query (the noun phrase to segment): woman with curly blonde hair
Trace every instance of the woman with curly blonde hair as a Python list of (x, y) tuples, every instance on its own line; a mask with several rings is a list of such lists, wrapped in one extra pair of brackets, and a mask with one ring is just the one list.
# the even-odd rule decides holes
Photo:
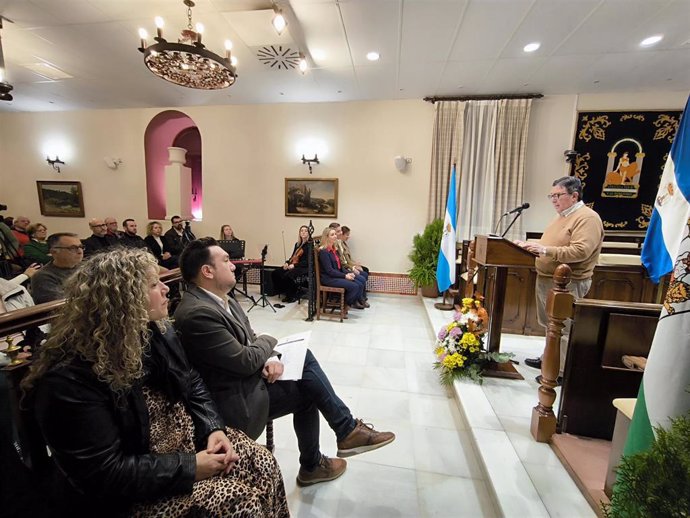
[(273, 455), (240, 432), (225, 427), (199, 375), (189, 365), (172, 327), (166, 324), (168, 288), (159, 280), (156, 260), (146, 251), (133, 249), (118, 249), (89, 259), (65, 284), (66, 303), (53, 325), (51, 335), (23, 383), (43, 435), (67, 483), (65, 494), (65, 513), (148, 517), (225, 516), (289, 517), (281, 474)]

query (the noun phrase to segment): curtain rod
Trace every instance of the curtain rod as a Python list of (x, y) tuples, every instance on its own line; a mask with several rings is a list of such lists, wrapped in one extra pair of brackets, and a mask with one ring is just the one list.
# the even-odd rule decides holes
[(538, 99), (543, 98), (543, 94), (539, 93), (530, 93), (528, 94), (499, 94), (477, 95), (471, 95), (452, 97), (427, 97), (423, 98), (424, 101), (434, 103), (438, 101), (468, 101), (472, 100), (476, 101), (487, 100), (518, 99)]

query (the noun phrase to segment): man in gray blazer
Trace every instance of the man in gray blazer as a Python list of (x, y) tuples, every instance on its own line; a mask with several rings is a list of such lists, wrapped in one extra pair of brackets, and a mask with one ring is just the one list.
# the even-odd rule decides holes
[(338, 457), (346, 457), (375, 449), (390, 443), (396, 438), (392, 432), (378, 432), (372, 426), (354, 418), (348, 408), (337, 395), (313, 354), (307, 351), (302, 377), (300, 381), (277, 381), (283, 371), (283, 365), (275, 351), (276, 339), (267, 335), (256, 336), (247, 317), (238, 303), (226, 294), (235, 286), (234, 266), (227, 254), (211, 237), (191, 241), (180, 257), (180, 266), (183, 278), (189, 285), (175, 313), (175, 325), (189, 359), (202, 376), (228, 425), (240, 429), (256, 440), (268, 421), (288, 414), (294, 414), (293, 422), (300, 452), (300, 468), (297, 478), (298, 485), (304, 486), (335, 479), (346, 470), (346, 461), (340, 458), (328, 458), (319, 451), (319, 411), (335, 432), (338, 443)]

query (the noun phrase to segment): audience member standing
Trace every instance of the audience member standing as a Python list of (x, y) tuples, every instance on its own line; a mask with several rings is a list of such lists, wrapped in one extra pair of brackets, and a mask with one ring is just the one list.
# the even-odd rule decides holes
[(27, 230), (30, 237), (30, 242), (24, 246), (25, 258), (28, 261), (35, 262), (43, 265), (48, 263), (51, 259), (49, 252), (49, 247), (47, 241), (47, 227), (41, 223), (36, 223), (29, 226)]
[(34, 274), (31, 280), (31, 289), (33, 298), (36, 304), (43, 303), (64, 298), (63, 284), (68, 277), (76, 271), (77, 267), (82, 260), (84, 247), (77, 235), (72, 233), (56, 233), (48, 237), (49, 250), (53, 260)]
[(124, 231), (119, 242), (124, 246), (130, 248), (148, 248), (143, 238), (137, 235), (137, 222), (133, 219), (129, 218), (124, 220), (122, 224)]
[(164, 267), (170, 269), (177, 268), (178, 264), (178, 256), (172, 254), (170, 245), (166, 236), (162, 235), (162, 225), (157, 221), (153, 221), (147, 224), (147, 235), (144, 240), (149, 250), (156, 258), (159, 264)]
[(110, 249), (117, 245), (119, 240), (109, 235), (107, 231), (107, 224), (101, 219), (94, 218), (89, 221), (89, 226), (92, 232), (91, 236), (83, 241), (84, 247), (85, 245), (84, 256), (87, 257), (98, 252)]
[(164, 234), (169, 242), (172, 255), (176, 255), (179, 256), (183, 248), (182, 239), (184, 226), (184, 222), (180, 216), (175, 215), (171, 219), (171, 228)]

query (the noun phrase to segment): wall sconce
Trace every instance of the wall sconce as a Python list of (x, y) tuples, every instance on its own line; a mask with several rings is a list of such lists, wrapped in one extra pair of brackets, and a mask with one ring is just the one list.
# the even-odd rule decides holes
[(303, 164), (307, 164), (309, 168), (309, 174), (312, 174), (312, 163), (317, 164), (321, 163), (320, 162), (316, 153), (313, 158), (309, 159), (305, 158), (305, 157), (304, 153), (301, 158), (301, 160)]
[(192, 188), (191, 191), (192, 201), (196, 201), (197, 199), (197, 190), (194, 188)]
[(65, 162), (61, 161), (57, 155), (56, 155), (55, 159), (51, 160), (49, 156), (46, 159), (47, 163), (52, 166), (54, 170), (55, 170), (59, 173), (61, 172), (60, 167), (60, 165), (65, 165)]
[(395, 157), (394, 158), (394, 163), (396, 168), (400, 173), (404, 172), (407, 167), (407, 165), (411, 163), (413, 159), (402, 156), (397, 156)]
[(104, 156), (104, 161), (108, 168), (113, 170), (117, 170), (118, 168), (123, 162), (121, 158), (105, 157)]

